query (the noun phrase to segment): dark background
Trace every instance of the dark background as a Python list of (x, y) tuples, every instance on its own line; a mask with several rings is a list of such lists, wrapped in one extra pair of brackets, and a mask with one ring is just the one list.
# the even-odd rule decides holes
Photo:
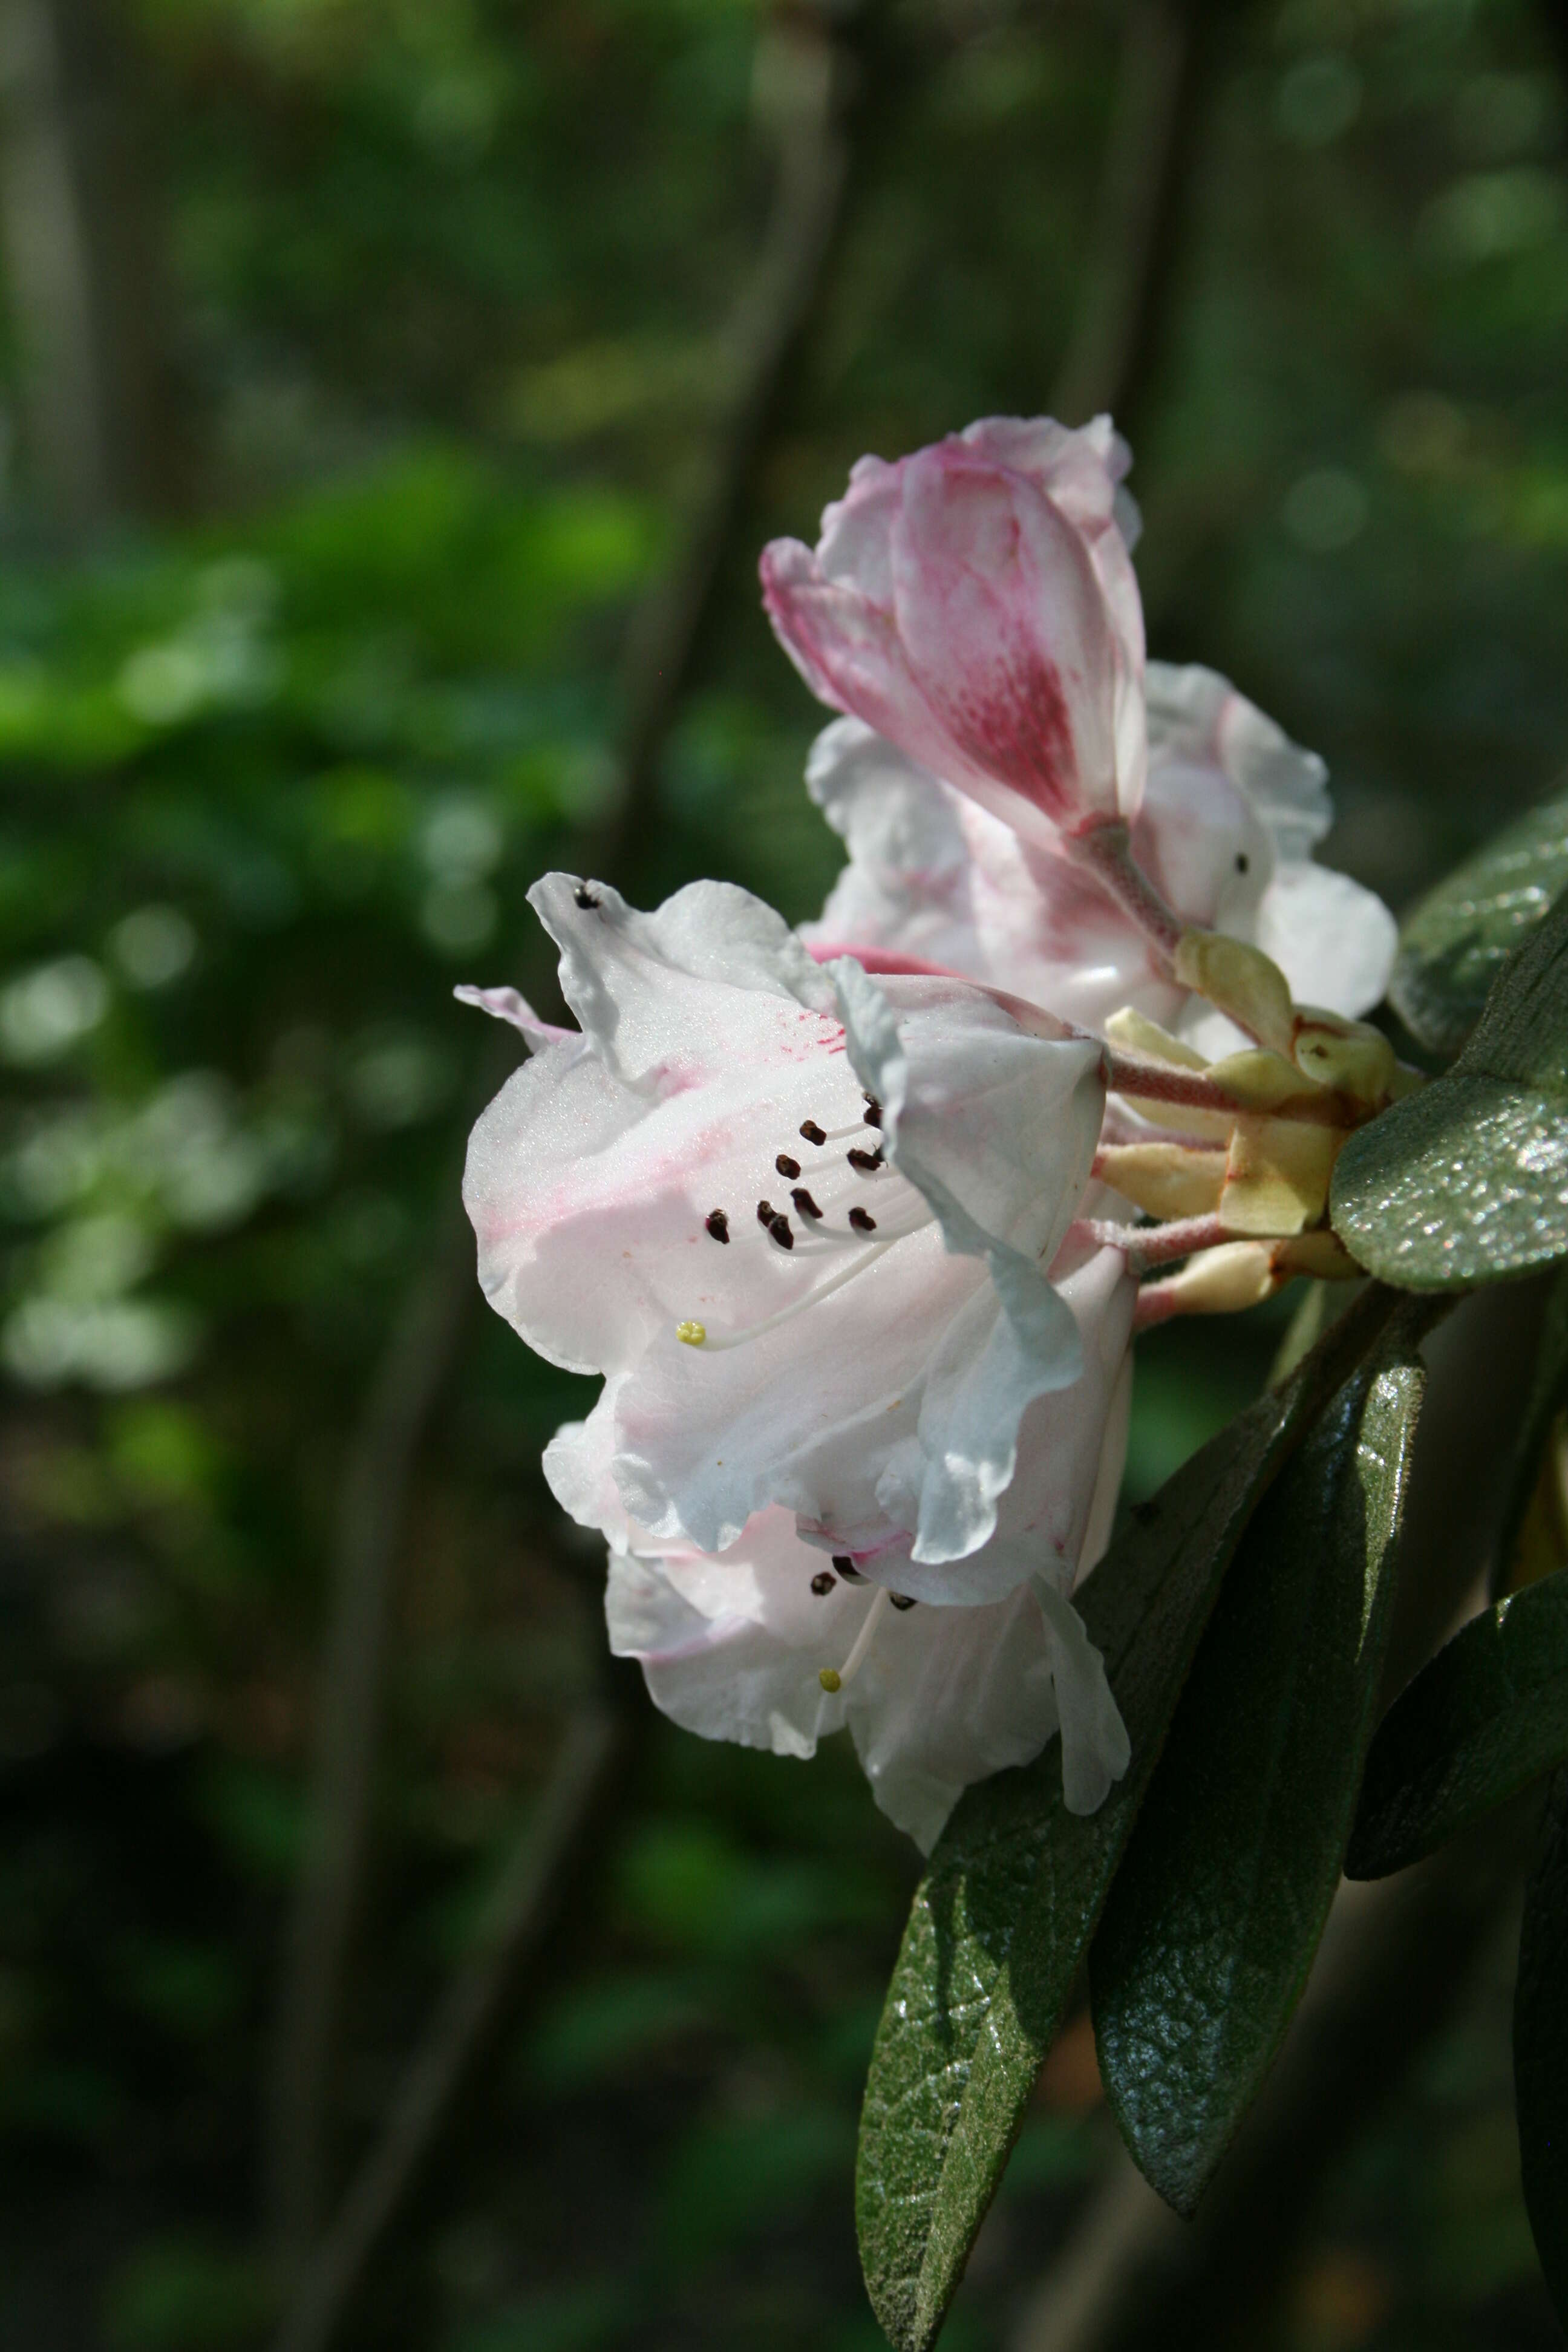
[[(522, 893), (549, 863), (605, 874), (643, 902), (702, 872), (741, 879), (797, 919), (816, 911), (837, 857), (799, 782), (816, 713), (760, 617), (755, 551), (815, 519), (863, 450), (894, 456), (986, 413), (1115, 409), (1133, 438), (1152, 647), (1219, 667), (1331, 763), (1340, 817), (1328, 854), (1399, 905), (1554, 779), (1568, 740), (1568, 197), (1564, 19), (1516, 0), (1135, 1), (868, 0), (858, 10), (721, 0), (9, 0), (0, 13), (0, 2345), (47, 2352), (235, 2352), (268, 2342), (301, 2254), (381, 2135), (448, 1982), (471, 1990), (498, 1884), (503, 1938), (489, 2036), (435, 2028), (460, 2081), (406, 2137), (410, 2186), (342, 2301), (339, 2343), (451, 2352), (875, 2352), (854, 2255), (850, 2185), (858, 2085), (916, 1863), (840, 1752), (802, 1767), (677, 1735), (602, 1663), (595, 1550), (561, 1528), (537, 1472), (541, 1444), (594, 1391), (537, 1362), (479, 1303), (454, 1202), (465, 1128), (510, 1059), (502, 1034), (450, 1002), (455, 980), (553, 986)], [(1508, 2067), (1509, 1920), (1500, 1916), (1396, 2093), (1289, 2191), (1268, 2311), (1244, 2341), (1289, 2352), (1553, 2346), (1518, 2193)], [(1030, 2301), (1112, 2159), (1084, 2021), (1055, 2055), (943, 2342), (954, 2352), (1037, 2352)], [(1128, 1491), (1146, 1494), (1265, 1377), (1282, 1324), (1269, 1313), (1144, 1343)], [(555, 1864), (519, 1887), (555, 1822)]]

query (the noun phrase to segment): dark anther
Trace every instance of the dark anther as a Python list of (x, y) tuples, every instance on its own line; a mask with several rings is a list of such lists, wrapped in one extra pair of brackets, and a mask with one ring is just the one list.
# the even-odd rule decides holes
[(881, 1129), (883, 1122), (883, 1111), (882, 1107), (876, 1097), (868, 1093), (865, 1095), (866, 1108), (864, 1116), (865, 1124), (876, 1129)]
[(826, 1132), (815, 1120), (807, 1119), (802, 1123), (799, 1132), (805, 1139), (816, 1146), (819, 1146), (825, 1143), (826, 1139)]
[(810, 1580), (810, 1591), (817, 1597), (824, 1597), (834, 1589), (837, 1580), (832, 1571), (825, 1570), (815, 1574)]
[(774, 1242), (785, 1249), (793, 1249), (795, 1236), (787, 1217), (782, 1213), (776, 1213), (770, 1219), (767, 1229)]
[(796, 1187), (792, 1190), (791, 1198), (797, 1211), (805, 1217), (818, 1220), (822, 1219), (823, 1213), (808, 1190), (803, 1187)]
[(1249, 857), (1244, 853), (1237, 853), (1235, 859), (1235, 866), (1237, 873), (1244, 875), (1249, 871)]
[(858, 1569), (849, 1556), (832, 1556), (832, 1566), (847, 1583), (862, 1584), (867, 1580)]
[(782, 1176), (792, 1180), (799, 1177), (801, 1171), (800, 1163), (782, 1151), (775, 1157), (775, 1168)]
[(850, 1165), (862, 1173), (870, 1174), (879, 1170), (884, 1164), (882, 1151), (868, 1152), (858, 1148), (850, 1150), (847, 1155)]
[(869, 1213), (857, 1204), (848, 1211), (848, 1223), (858, 1231), (868, 1233), (876, 1231), (876, 1222)]
[(758, 1223), (765, 1228), (770, 1226), (773, 1218), (777, 1213), (770, 1202), (764, 1199), (757, 1202), (756, 1213)]
[(891, 1608), (902, 1612), (912, 1609), (916, 1604), (915, 1597), (896, 1593), (889, 1593)]
[(705, 1220), (706, 1232), (716, 1241), (727, 1244), (731, 1238), (729, 1231), (727, 1213), (721, 1209), (715, 1209), (709, 1213)]
[(581, 909), (587, 910), (597, 908), (602, 903), (600, 898), (584, 884), (579, 882), (574, 893), (575, 905)]

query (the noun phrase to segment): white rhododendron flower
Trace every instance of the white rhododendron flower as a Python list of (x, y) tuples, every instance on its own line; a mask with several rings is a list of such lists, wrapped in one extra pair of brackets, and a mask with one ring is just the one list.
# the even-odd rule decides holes
[(486, 1296), (531, 1346), (560, 1366), (605, 1377), (595, 1410), (556, 1433), (544, 1465), (558, 1501), (608, 1542), (611, 1643), (640, 1660), (657, 1704), (692, 1730), (799, 1756), (847, 1727), (885, 1810), (929, 1847), (964, 1786), (1060, 1738), (1064, 1801), (1092, 1812), (1130, 1761), (1125, 1727), (1071, 1596), (1106, 1548), (1125, 1454), (1133, 1326), (1250, 1304), (1298, 1272), (1354, 1273), (1323, 1221), (1342, 1138), (1388, 1097), (1395, 1066), (1385, 1039), (1355, 1021), (1382, 994), (1395, 942), (1380, 901), (1312, 859), (1331, 819), (1323, 768), (1214, 672), (1146, 665), (1121, 445), (1104, 418), (1076, 434), (1047, 420), (990, 419), (896, 464), (862, 459), (815, 549), (775, 541), (762, 561), (769, 615), (814, 691), (842, 713), (814, 747), (807, 784), (850, 853), (820, 922), (799, 935), (744, 890), (698, 882), (645, 915), (607, 887), (550, 876), (530, 896), (554, 940), (575, 1031), (549, 1028), (510, 989), (458, 992), (523, 1031), (533, 1051), (474, 1129), (465, 1183)]
[(1143, 632), (1141, 604), (1123, 526), (1133, 511), (1117, 489), (1131, 458), (1105, 416), (1078, 432), (1046, 419), (992, 418), (893, 464), (868, 456), (855, 465), (845, 499), (826, 509), (816, 549), (785, 539), (765, 549), (761, 567), (767, 612), (785, 649), (820, 699), (862, 721), (1035, 842), (1134, 816), (1144, 784)]
[[(1019, 834), (856, 719), (839, 719), (818, 737), (807, 767), (808, 789), (849, 849), (849, 861), (807, 938), (820, 953), (854, 952), (884, 970), (942, 968), (1002, 986), (1091, 1029), (1128, 1003), (1216, 1056), (1244, 1042), (1231, 1023), (1174, 984), (1142, 928), (1087, 870)], [(1149, 767), (1142, 804), (1131, 828), (1132, 856), (1182, 919), (1256, 944), (1280, 967), (1299, 1001), (1352, 1017), (1380, 1002), (1393, 961), (1397, 927), (1376, 895), (1312, 859), (1332, 816), (1322, 761), (1300, 747), (1215, 672), (1150, 663), (1147, 669)]]
[[(685, 1729), (798, 1758), (812, 1756), (818, 1739), (847, 1726), (879, 1805), (928, 1852), (958, 1795), (972, 1781), (1032, 1759), (1060, 1727), (1066, 1802), (1080, 1813), (1096, 1810), (1130, 1759), (1127, 1739), (1102, 1665), (1066, 1594), (1105, 1550), (1126, 1446), (1131, 1365), (1119, 1316), (1087, 1294), (1079, 1301), (1099, 1361), (1110, 1375), (1093, 1383), (1103, 1426), (1096, 1453), (1089, 1398), (1070, 1428), (1041, 1416), (1021, 1437), (1018, 1516), (1043, 1505), (1046, 1522), (1023, 1551), (1001, 1535), (986, 1549), (1008, 1553), (1007, 1572), (992, 1577), (1003, 1597), (973, 1605), (942, 1606), (940, 1572), (925, 1571), (936, 1606), (801, 1539), (790, 1513), (775, 1506), (755, 1515), (734, 1544), (715, 1558), (680, 1542), (659, 1543), (627, 1518), (609, 1472), (610, 1417), (563, 1428), (545, 1454), (545, 1471), (563, 1507), (610, 1538), (607, 1621), (613, 1651), (639, 1659), (655, 1703)], [(1109, 1250), (1085, 1292), (1108, 1289)], [(1076, 1474), (1064, 1483), (1060, 1466), (1070, 1458)]]
[[(609, 889), (555, 876), (536, 887), (532, 902), (562, 950), (562, 985), (581, 1033), (547, 1031), (509, 991), (474, 996), (526, 1031), (536, 1049), (475, 1128), (465, 1185), (487, 1297), (534, 1348), (563, 1366), (607, 1375), (596, 1411), (550, 1449), (552, 1486), (575, 1517), (604, 1530), (706, 1624), (742, 1619), (781, 1645), (779, 1673), (817, 1677), (817, 1699), (881, 1688), (883, 1620), (915, 1613), (879, 1605), (866, 1664), (835, 1639), (839, 1611), (817, 1612), (818, 1648), (784, 1664), (794, 1609), (834, 1559), (878, 1591), (944, 1617), (979, 1605), (1000, 1634), (1011, 1595), (1030, 1585), (1049, 1676), (1076, 1675), (1074, 1700), (1034, 1703), (1031, 1754), (1062, 1717), (1093, 1748), (1069, 1763), (1068, 1788), (1098, 1802), (1126, 1755), (1101, 1669), (1064, 1603), (1084, 1553), (1108, 1433), (1122, 1420), (1134, 1286), (1122, 1250), (1073, 1232), (1089, 1189), (1106, 1097), (1100, 1050), (1030, 1007), (951, 978), (872, 982), (852, 962), (822, 970), (779, 918), (743, 890), (698, 883), (644, 916)], [(926, 1780), (955, 1792), (979, 1752), (955, 1719), (950, 1749), (936, 1723), (921, 1725)], [(770, 1537), (766, 1579), (748, 1563), (761, 1517), (788, 1528), (801, 1591), (778, 1601), (779, 1544)], [(851, 1725), (886, 1717), (879, 1755), (903, 1754), (898, 1703), (847, 1697)], [(802, 1717), (768, 1700), (751, 1736), (799, 1752)], [(702, 1556), (706, 1609), (668, 1564)], [(890, 1654), (924, 1657), (940, 1634), (902, 1630)], [(657, 1696), (674, 1673), (660, 1640), (648, 1661)], [(712, 1594), (732, 1567), (736, 1607), (715, 1613)]]

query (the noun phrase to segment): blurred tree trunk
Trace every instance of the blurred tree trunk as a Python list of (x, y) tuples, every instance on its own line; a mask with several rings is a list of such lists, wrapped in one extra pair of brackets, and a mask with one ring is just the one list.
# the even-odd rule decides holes
[(182, 503), (185, 471), (168, 359), (163, 271), (139, 134), (137, 62), (112, 0), (0, 0), (0, 230), (17, 364), (22, 442), (41, 508), (67, 529), (90, 530), (119, 515), (164, 511)]
[(1052, 412), (1072, 425), (1107, 410), (1134, 444), (1143, 429), (1171, 341), (1193, 195), (1226, 37), (1241, 0), (1129, 0), (1122, 21), (1121, 51), (1109, 133), (1075, 316), (1051, 400)]

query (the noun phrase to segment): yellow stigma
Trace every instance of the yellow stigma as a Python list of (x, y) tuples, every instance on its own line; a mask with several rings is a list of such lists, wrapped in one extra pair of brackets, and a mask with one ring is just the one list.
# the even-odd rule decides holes
[(818, 1680), (823, 1690), (829, 1695), (837, 1694), (841, 1687), (842, 1678), (839, 1673), (831, 1667), (819, 1670)]
[(683, 1343), (694, 1347), (700, 1347), (705, 1343), (707, 1336), (706, 1328), (701, 1322), (694, 1320), (685, 1320), (677, 1325), (676, 1338)]

